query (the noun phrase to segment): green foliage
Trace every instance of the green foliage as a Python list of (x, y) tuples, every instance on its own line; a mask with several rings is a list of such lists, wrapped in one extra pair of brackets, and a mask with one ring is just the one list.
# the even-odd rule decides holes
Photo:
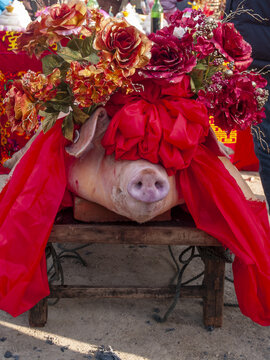
[(89, 117), (90, 116), (83, 111), (77, 106), (73, 106), (73, 117), (75, 122), (79, 124), (83, 124)]
[(48, 113), (44, 111), (39, 111), (39, 115), (45, 117), (43, 121), (42, 122), (42, 129), (44, 133), (45, 133), (53, 127), (57, 119), (58, 115), (58, 113), (57, 112), (53, 113)]
[(73, 112), (70, 112), (64, 119), (62, 125), (62, 131), (65, 138), (71, 141), (73, 140), (74, 123), (73, 122)]
[(61, 72), (61, 76), (64, 77), (65, 77), (66, 73), (69, 68), (69, 64), (63, 58), (58, 55), (54, 54), (50, 54), (42, 58), (42, 65), (43, 73), (46, 75), (48, 75), (52, 73), (55, 68), (59, 68)]

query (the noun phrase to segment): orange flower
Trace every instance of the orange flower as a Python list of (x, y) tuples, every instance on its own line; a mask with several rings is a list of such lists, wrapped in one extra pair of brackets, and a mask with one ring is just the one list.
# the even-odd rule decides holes
[(107, 18), (102, 21), (100, 25), (100, 31), (98, 31), (93, 45), (96, 50), (101, 50), (101, 58), (103, 58), (113, 70), (120, 68), (124, 75), (125, 76), (130, 76), (134, 74), (136, 69), (145, 66), (149, 61), (152, 53), (150, 52), (152, 44), (150, 40), (141, 32), (133, 26), (127, 23), (125, 19)]
[(99, 11), (96, 9), (88, 9), (87, 14), (86, 20), (86, 24), (83, 25), (80, 34), (81, 34), (87, 37), (91, 36), (93, 34), (97, 31), (100, 31), (100, 27), (101, 23), (104, 19), (104, 15)]
[(82, 26), (86, 21), (87, 15), (87, 7), (85, 3), (81, 1), (72, 0), (68, 3), (56, 4), (48, 8), (49, 14), (43, 14), (41, 20), (41, 33), (48, 37), (48, 42), (51, 46), (55, 42), (59, 41), (63, 38), (70, 35), (75, 34), (79, 34), (81, 30)]
[(86, 64), (84, 65), (75, 61), (71, 63), (71, 65), (66, 77), (66, 80), (71, 87), (76, 101), (81, 107), (88, 107), (94, 104), (107, 102), (111, 94), (117, 90), (120, 87), (124, 88), (127, 92), (132, 88), (131, 81), (123, 76), (122, 71), (118, 69), (114, 71), (110, 69), (105, 69), (97, 65), (90, 65)]
[(23, 76), (22, 81), (23, 88), (36, 99), (40, 101), (47, 101), (51, 99), (55, 96), (57, 91), (56, 88), (60, 84), (61, 78), (61, 73), (59, 69), (55, 68), (52, 73), (47, 76), (43, 74), (38, 74), (32, 71), (29, 71)]
[(7, 116), (12, 126), (12, 131), (16, 131), (20, 133), (26, 132), (28, 134), (38, 126), (38, 110), (35, 103), (25, 92), (23, 88), (21, 80), (16, 80), (11, 88), (7, 94), (6, 98), (4, 100), (5, 108)]
[(43, 108), (45, 102), (55, 97), (57, 91), (57, 87), (60, 82), (60, 70), (55, 68), (52, 73), (47, 76), (30, 71), (25, 74), (21, 80), (15, 80), (12, 86), (8, 92), (4, 100), (6, 113), (9, 120), (12, 126), (12, 131), (16, 131), (20, 133), (26, 132), (28, 134), (38, 127), (38, 111)]
[(19, 36), (17, 40), (17, 43), (18, 47), (17, 52), (24, 50), (25, 51), (31, 56), (34, 54), (38, 59), (42, 53), (48, 48), (47, 42), (48, 40), (47, 36), (42, 34), (40, 30), (41, 30), (39, 21), (33, 21), (27, 26), (26, 31)]

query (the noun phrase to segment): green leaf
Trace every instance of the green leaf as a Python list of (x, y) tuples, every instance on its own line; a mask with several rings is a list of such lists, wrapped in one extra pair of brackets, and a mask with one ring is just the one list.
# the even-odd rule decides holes
[(200, 70), (205, 70), (203, 71), (207, 70), (208, 66), (207, 64), (199, 63), (195, 66), (194, 70), (195, 69)]
[(81, 56), (77, 58), (78, 61), (85, 60), (89, 61), (90, 63), (95, 64), (99, 62), (98, 52), (93, 48), (94, 34), (93, 36), (84, 38), (85, 39), (80, 39), (74, 38), (68, 42), (67, 47), (71, 50), (77, 53), (79, 52)]
[(73, 122), (73, 114), (71, 111), (64, 119), (62, 125), (62, 132), (65, 138), (71, 141), (73, 140), (74, 123)]
[(200, 70), (195, 67), (196, 68), (193, 68), (190, 74), (191, 77), (193, 82), (193, 88), (197, 91), (203, 88), (203, 85), (205, 73), (203, 70)]
[(192, 92), (196, 92), (196, 89), (195, 84), (191, 76), (190, 78), (190, 82), (191, 90)]
[(44, 111), (39, 111), (39, 115), (45, 117), (45, 118), (42, 122), (42, 129), (44, 133), (45, 133), (52, 128), (56, 121), (58, 116), (58, 113), (48, 113)]
[(69, 103), (57, 102), (52, 102), (48, 101), (50, 102), (46, 102), (47, 108), (46, 107), (46, 112), (51, 113), (56, 112), (60, 112), (68, 113), (69, 111), (70, 104)]
[(214, 66), (212, 66), (208, 68), (207, 77), (208, 80), (210, 78), (219, 70), (218, 67)]
[(85, 110), (83, 110), (88, 116), (89, 118), (100, 105), (101, 107), (101, 103), (97, 103), (92, 105), (89, 107), (83, 109)]
[(58, 68), (63, 71), (65, 70), (66, 72), (69, 67), (69, 64), (65, 62), (63, 58), (57, 55), (53, 55), (55, 54), (51, 55), (48, 55), (42, 58), (42, 65), (43, 73), (46, 75), (48, 75), (52, 73), (55, 68)]
[(76, 38), (76, 37), (72, 39), (67, 43), (67, 47), (68, 47), (73, 50), (78, 51), (82, 48), (82, 44), (84, 40), (82, 39)]
[(100, 59), (98, 55), (97, 54), (93, 52), (93, 53), (86, 57), (84, 59), (88, 61), (92, 64), (96, 64), (98, 63)]
[(88, 56), (93, 52), (95, 52), (95, 50), (93, 48), (94, 35), (90, 37), (87, 37), (84, 39), (83, 40), (81, 48), (81, 52), (83, 57), (87, 57)]
[(70, 47), (64, 47), (58, 50), (58, 54), (66, 61), (69, 63), (71, 63), (73, 61), (78, 60), (76, 61), (82, 60), (82, 56), (80, 52), (69, 48)]
[[(44, 111), (45, 114), (50, 113), (52, 113), (59, 112), (59, 111), (55, 109), (47, 102), (43, 104), (46, 106), (44, 107), (46, 107)], [(42, 116), (47, 116), (45, 115), (41, 115), (41, 112), (43, 111), (39, 111), (39, 114)]]
[(57, 93), (55, 97), (46, 103), (48, 103), (49, 104), (55, 108), (55, 107), (57, 103), (62, 106), (63, 106), (71, 105), (73, 102), (73, 95), (72, 91), (70, 91), (69, 85), (62, 81), (58, 86), (57, 89)]
[(75, 106), (74, 105), (73, 110), (74, 121), (79, 124), (83, 124), (89, 117), (88, 113), (87, 115), (83, 110), (82, 111), (79, 107)]

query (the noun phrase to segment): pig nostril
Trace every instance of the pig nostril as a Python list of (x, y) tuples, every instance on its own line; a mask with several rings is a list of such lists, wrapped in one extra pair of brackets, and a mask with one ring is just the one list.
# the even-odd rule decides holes
[(138, 182), (137, 182), (135, 186), (137, 189), (141, 189), (142, 185), (142, 182), (140, 181)]
[(163, 183), (159, 181), (156, 181), (155, 183), (155, 187), (159, 190), (163, 188)]
[(145, 203), (154, 203), (163, 199), (168, 195), (170, 187), (168, 180), (165, 177), (161, 176), (155, 172), (150, 172), (144, 173), (140, 172), (140, 173), (133, 177), (130, 181), (127, 186), (127, 190), (130, 196), (135, 199), (141, 201)]

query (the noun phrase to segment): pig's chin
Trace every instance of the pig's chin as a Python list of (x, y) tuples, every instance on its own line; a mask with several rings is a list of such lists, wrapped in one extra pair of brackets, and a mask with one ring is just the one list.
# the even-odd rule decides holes
[(167, 210), (166, 203), (166, 198), (159, 201), (150, 203), (137, 200), (130, 196), (127, 192), (123, 192), (118, 188), (113, 190), (112, 194), (113, 200), (114, 205), (112, 210), (117, 213), (139, 223), (143, 223), (148, 221), (163, 213)]

